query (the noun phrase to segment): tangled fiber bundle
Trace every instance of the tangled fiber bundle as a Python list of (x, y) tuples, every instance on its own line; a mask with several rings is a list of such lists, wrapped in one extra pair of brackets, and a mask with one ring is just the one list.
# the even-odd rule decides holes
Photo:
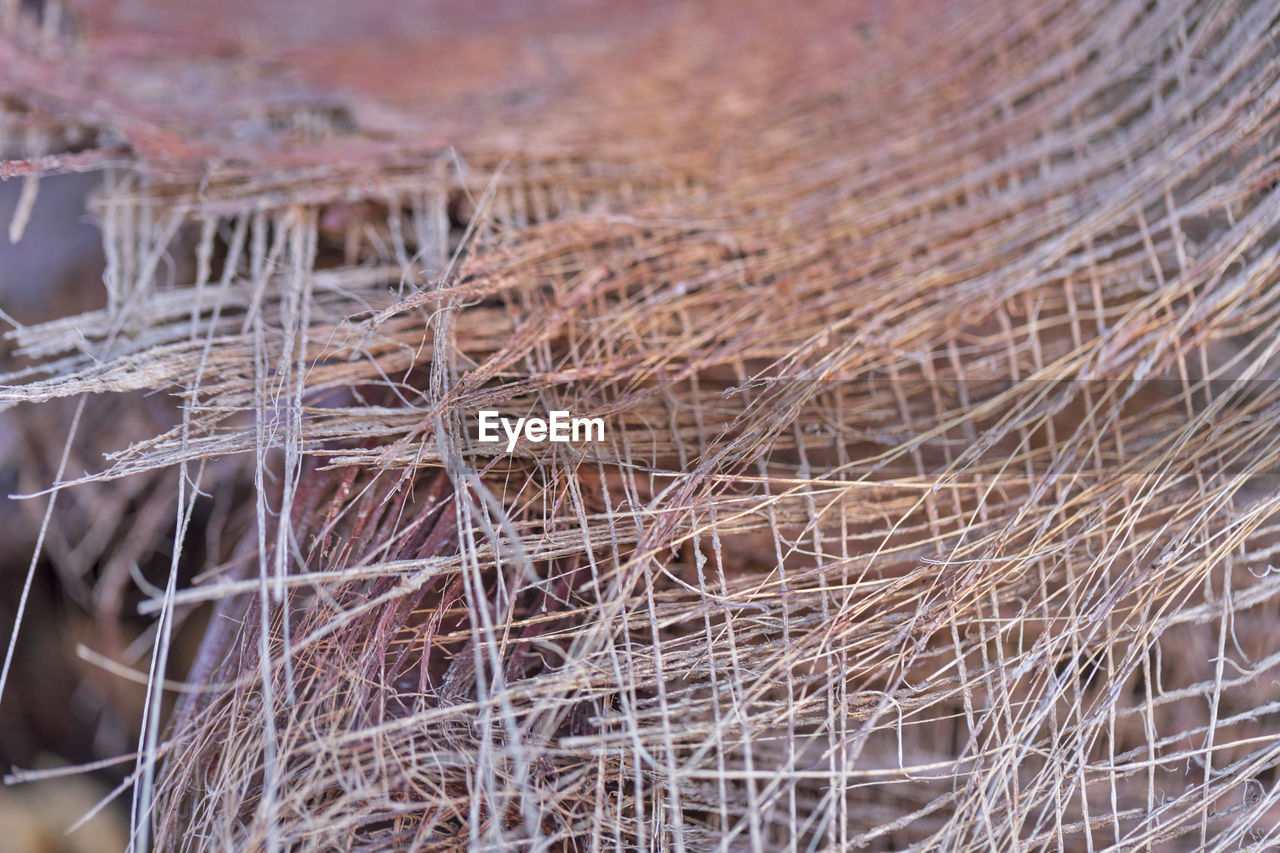
[[(1249, 0), (979, 0), (863, 7), (709, 1), (690, 4), (437, 8), (434, 31), (389, 4), (340, 43), (312, 19), (270, 11), (254, 51), (187, 9), (173, 40), (91, 36), (107, 12), (87, 1), (71, 36), (11, 11), (0, 50), (5, 135), (24, 154), (2, 166), (35, 196), (42, 174), (93, 169), (105, 174), (95, 208), (107, 248), (106, 308), (11, 331), (16, 358), (0, 399), (27, 412), (58, 397), (78, 400), (45, 523), (58, 527), (58, 505), (136, 481), (165, 508), (148, 535), (172, 536), (166, 585), (144, 587), (139, 609), (155, 620), (132, 661), (150, 685), (130, 778), (135, 849), (470, 849), (1273, 850), (1280, 842), (1280, 577), (1271, 566), (1280, 541), (1280, 382), (1280, 9)], [(474, 414), (488, 408), (512, 417), (562, 410), (605, 420), (603, 442), (479, 444)], [(174, 632), (196, 616), (209, 618), (189, 673), (170, 674)], [(105, 553), (101, 578), (121, 601), (131, 574)], [(149, 421), (120, 413), (142, 404), (163, 410)]]

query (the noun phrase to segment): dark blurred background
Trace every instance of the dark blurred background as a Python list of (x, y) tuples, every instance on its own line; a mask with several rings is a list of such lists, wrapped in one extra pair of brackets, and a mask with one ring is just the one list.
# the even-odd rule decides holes
[[(124, 754), (136, 749), (136, 731), (128, 715), (142, 696), (137, 688), (82, 661), (75, 652), (80, 642), (97, 649), (103, 624), (92, 588), (102, 569), (101, 558), (106, 549), (92, 540), (92, 502), (112, 499), (102, 493), (95, 498), (59, 499), (53, 531), (36, 569), (10, 677), (0, 707), (0, 768), (43, 768), (91, 761), (108, 754)], [(0, 235), (0, 309), (20, 323), (32, 323), (99, 307), (103, 302), (101, 237), (86, 213), (86, 201), (99, 178), (74, 174), (43, 179), (23, 239), (16, 245)], [(7, 642), (48, 498), (16, 500), (8, 496), (43, 489), (53, 480), (75, 402), (63, 401), (47, 407), (22, 407), (0, 411), (0, 627)], [(3, 850), (28, 851), (122, 849), (127, 839), (127, 799), (117, 800), (83, 828), (69, 835), (66, 831), (133, 768), (127, 763), (86, 775), (0, 788), (0, 827), (4, 828)], [(6, 236), (23, 184), (12, 180), (0, 184), (0, 229)], [(21, 367), (7, 340), (0, 345), (0, 370), (8, 372)], [(73, 457), (92, 452), (96, 430), (87, 429), (73, 448)], [(113, 619), (116, 635), (125, 627)]]

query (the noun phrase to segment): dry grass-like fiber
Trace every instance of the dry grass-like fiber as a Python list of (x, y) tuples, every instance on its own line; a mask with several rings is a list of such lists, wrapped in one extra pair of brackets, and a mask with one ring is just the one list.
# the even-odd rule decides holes
[[(141, 605), (157, 622), (142, 668), (152, 685), (131, 786), (136, 847), (166, 849), (872, 849), (1269, 850), (1280, 837), (1280, 576), (1276, 575), (1280, 386), (1270, 381), (1280, 327), (1279, 13), (1272, 2), (966, 1), (869, 11), (833, 4), (714, 3), (626, 10), (576, 23), (585, 33), (538, 67), (502, 20), (442, 62), (418, 97), (372, 98), (373, 82), (344, 65), (345, 88), (303, 97), (250, 57), (209, 59), (206, 90), (185, 96), (164, 59), (74, 50), (15, 18), (0, 48), (8, 134), (34, 157), (80, 141), (77, 153), (6, 165), (13, 175), (99, 167), (106, 175), (98, 207), (108, 255), (107, 308), (11, 332), (21, 363), (0, 393), (4, 405), (162, 390), (177, 395), (172, 428), (120, 438), (117, 452), (91, 471), (61, 470), (55, 496), (130, 477), (155, 477), (176, 520), (171, 581)], [(591, 445), (479, 446), (470, 417), (488, 407), (516, 416), (557, 409), (606, 419), (607, 441)], [(209, 602), (215, 610), (186, 687), (162, 682), (175, 625)], [(194, 519), (220, 533), (189, 587), (175, 582)], [(119, 87), (90, 87), (106, 67)]]

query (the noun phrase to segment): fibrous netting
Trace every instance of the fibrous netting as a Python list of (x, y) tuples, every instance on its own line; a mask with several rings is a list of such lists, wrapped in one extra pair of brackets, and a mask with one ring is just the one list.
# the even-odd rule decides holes
[[(199, 60), (63, 38), (18, 15), (3, 42), (6, 133), (31, 159), (5, 165), (12, 175), (96, 168), (106, 173), (96, 208), (107, 250), (106, 308), (11, 332), (21, 362), (1, 394), (7, 406), (79, 397), (72, 430), (111, 438), (114, 452), (58, 471), (58, 502), (143, 477), (176, 518), (168, 587), (149, 588), (140, 609), (157, 620), (135, 663), (151, 680), (131, 790), (136, 846), (164, 849), (879, 849), (1266, 850), (1280, 840), (1280, 578), (1272, 568), (1277, 537), (1280, 310), (1280, 11), (1269, 1), (962, 0), (886, 7), (740, 3), (506, 10), (471, 31), (365, 55), (300, 53), (295, 65), (230, 51)], [(487, 408), (515, 417), (561, 410), (605, 420), (603, 442), (479, 444), (474, 416)], [(159, 391), (176, 401), (172, 418), (145, 432), (93, 420), (97, 397)], [(164, 681), (175, 624), (213, 608), (186, 685)], [(329, 91), (289, 76), (308, 61), (333, 64)]]

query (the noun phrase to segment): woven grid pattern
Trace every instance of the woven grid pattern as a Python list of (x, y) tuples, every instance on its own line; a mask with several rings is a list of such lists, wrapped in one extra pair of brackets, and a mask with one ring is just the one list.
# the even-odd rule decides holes
[[(108, 253), (107, 308), (11, 333), (25, 366), (5, 379), (4, 405), (161, 390), (178, 395), (173, 426), (126, 439), (105, 462), (61, 474), (57, 495), (150, 476), (178, 519), (173, 574), (203, 495), (236, 495), (196, 583), (152, 592), (151, 692), (132, 790), (138, 843), (166, 849), (784, 849), (1272, 850), (1280, 836), (1277, 467), (1280, 179), (1280, 16), (1269, 2), (974, 2), (879, 12), (873, 25), (840, 6), (713, 5), (632, 13), (634, 25), (599, 24), (544, 90), (514, 94), (482, 78), (375, 109), (354, 94), (296, 96), (249, 60), (209, 62), (209, 90), (183, 102), (164, 62), (120, 62), (118, 80), (152, 84), (104, 115), (85, 93), (101, 54), (51, 57), (24, 46), (25, 19), (6, 35), (8, 137), (36, 156), (79, 134), (89, 150), (6, 165), (14, 175), (100, 167), (107, 177), (97, 208)], [(478, 409), (518, 416), (561, 409), (606, 420), (606, 441), (576, 446), (520, 444), (512, 454), (473, 441)], [(161, 680), (175, 623), (207, 602), (216, 608), (195, 666), (166, 724)], [(256, 101), (232, 99), (237, 74), (261, 75)]]

